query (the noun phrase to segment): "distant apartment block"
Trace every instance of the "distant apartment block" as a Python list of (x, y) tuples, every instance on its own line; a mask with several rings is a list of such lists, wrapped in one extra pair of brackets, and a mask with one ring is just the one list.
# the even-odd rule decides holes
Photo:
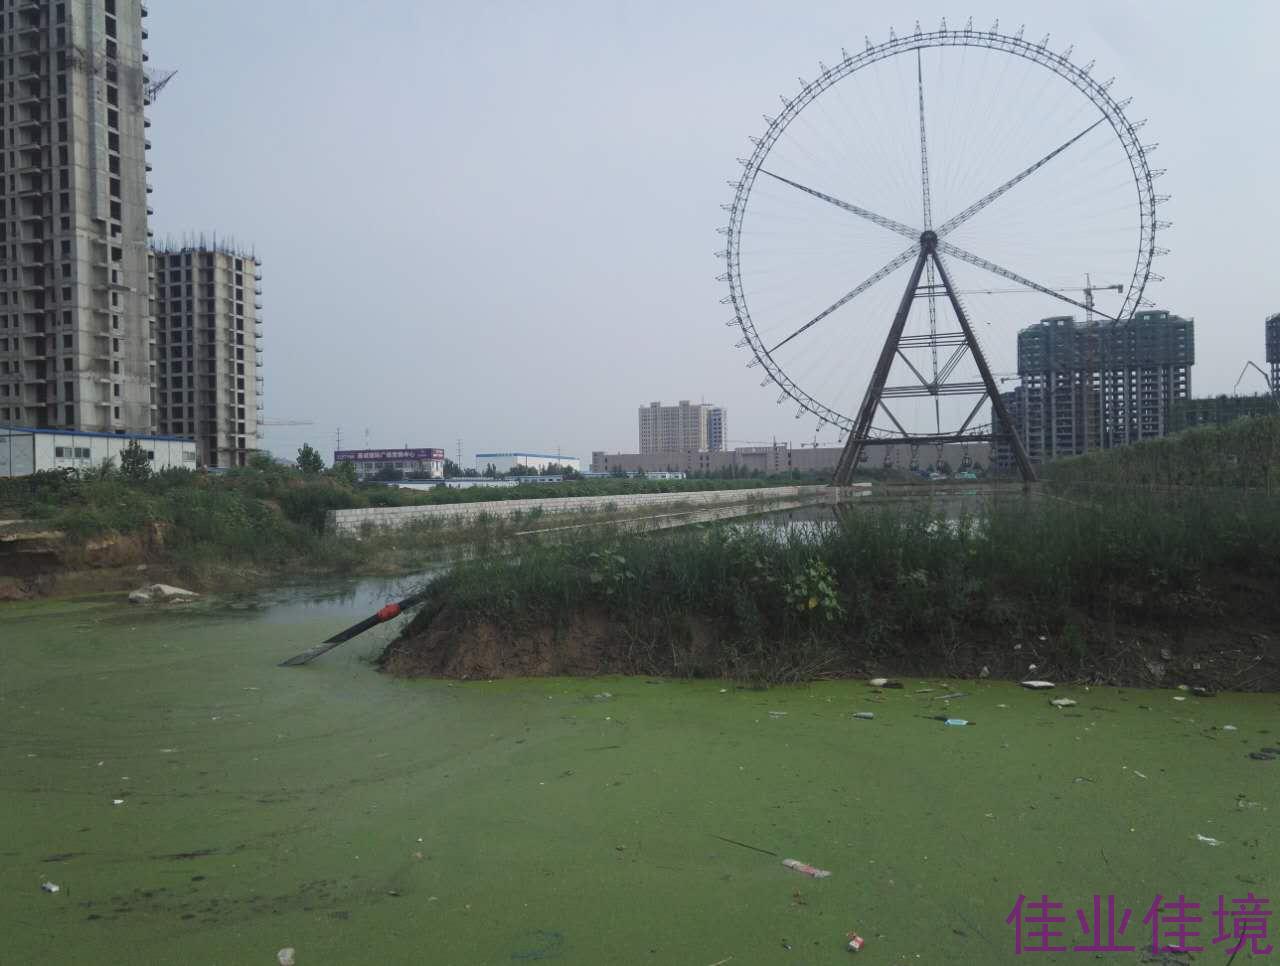
[[(1194, 322), (1161, 310), (1140, 312), (1121, 322), (1079, 323), (1069, 316), (1047, 318), (1018, 332), (1018, 373), (1022, 385), (1002, 396), (1033, 463), (1162, 436), (1170, 432), (1170, 408), (1175, 401), (1191, 397), (1191, 367), (1194, 362)], [(997, 465), (1007, 468), (1013, 458), (1006, 441), (998, 444)]]
[(261, 283), (260, 263), (251, 253), (223, 247), (201, 246), (155, 248), (155, 311), (158, 333), (160, 431), (192, 438), (198, 443), (201, 464), (213, 467), (244, 466), (257, 445), (262, 412)]
[(1273, 393), (1280, 393), (1280, 313), (1276, 313), (1266, 320), (1265, 327), (1266, 360), (1270, 367), (1270, 384)]
[(154, 330), (149, 305), (149, 269), (146, 107), (148, 100), (143, 48), (145, 7), (137, 0), (10, 0), (0, 6), (0, 82), (3, 86), (0, 117), (0, 373), (0, 421), (30, 426), (116, 433), (153, 433), (158, 422), (153, 349)]
[(656, 401), (639, 408), (639, 445), (641, 454), (685, 450), (721, 451), (725, 445), (727, 425), (727, 412), (724, 408), (702, 403), (694, 404), (685, 399), (673, 406), (665, 406)]

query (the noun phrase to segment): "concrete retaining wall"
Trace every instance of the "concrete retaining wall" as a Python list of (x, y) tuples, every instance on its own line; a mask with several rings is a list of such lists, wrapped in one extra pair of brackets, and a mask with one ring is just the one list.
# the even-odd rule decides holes
[(475, 503), (338, 510), (328, 512), (326, 528), (331, 532), (358, 535), (366, 527), (393, 528), (424, 521), (438, 521), (441, 526), (464, 526), (482, 514), (492, 518), (505, 518), (536, 509), (546, 514), (559, 514), (577, 512), (607, 512), (615, 507), (618, 511), (683, 504), (693, 506), (725, 505), (753, 501), (765, 502), (809, 496), (817, 498), (835, 494), (828, 486), (784, 486), (750, 489), (560, 498), (487, 501)]

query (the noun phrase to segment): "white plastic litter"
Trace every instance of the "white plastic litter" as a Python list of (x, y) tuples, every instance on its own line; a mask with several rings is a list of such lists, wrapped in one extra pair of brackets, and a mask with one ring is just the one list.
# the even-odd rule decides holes
[(292, 947), (287, 947), (279, 950), (277, 954), (277, 959), (280, 966), (295, 966), (296, 961), (295, 956), (295, 949)]
[(1197, 840), (1211, 846), (1217, 846), (1221, 844), (1216, 838), (1204, 836), (1197, 833), (1195, 837)]
[(813, 866), (798, 860), (788, 858), (783, 860), (782, 864), (789, 868), (815, 878), (825, 878), (831, 876), (831, 872), (826, 870), (819, 869)]
[(1040, 690), (1051, 689), (1055, 686), (1052, 682), (1040, 680), (1026, 680), (1019, 683), (1025, 688), (1036, 690)]
[(1077, 702), (1073, 699), (1067, 698), (1052, 699), (1050, 703), (1053, 707), (1062, 708), (1076, 706)]
[(47, 881), (41, 884), (41, 888), (44, 892), (54, 894), (59, 892), (61, 887), (51, 881)]

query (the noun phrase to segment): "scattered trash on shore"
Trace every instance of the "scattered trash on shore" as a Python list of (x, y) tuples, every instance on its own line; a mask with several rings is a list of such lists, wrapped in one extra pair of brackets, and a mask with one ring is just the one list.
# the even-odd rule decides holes
[(1141, 772), (1133, 768), (1132, 773), (1143, 780), (1147, 780), (1148, 776)]
[(956, 691), (941, 695), (933, 700), (952, 700), (966, 697), (969, 695), (965, 692)]
[(1218, 846), (1222, 843), (1215, 838), (1204, 836), (1198, 833), (1194, 836), (1197, 840), (1211, 846)]
[(279, 950), (277, 954), (277, 959), (280, 966), (295, 966), (296, 961), (295, 954), (295, 949), (292, 947), (287, 947)]
[(61, 888), (59, 885), (50, 881), (46, 881), (40, 885), (43, 892), (54, 894), (60, 892)]
[(865, 720), (873, 720), (875, 716), (874, 712), (869, 712), (865, 711), (863, 712), (856, 712), (852, 714), (853, 718)]
[(1232, 724), (1228, 724), (1222, 726), (1221, 730), (1226, 731), (1234, 731), (1238, 730), (1237, 726)]
[(1186, 697), (1183, 695), (1175, 695), (1173, 698), (1174, 701), (1185, 701)]
[(868, 680), (869, 685), (873, 687), (883, 687), (889, 683), (888, 678), (879, 677)]
[(944, 725), (954, 727), (960, 727), (967, 726), (972, 723), (969, 720), (961, 718), (951, 718), (943, 716), (939, 716), (934, 719), (941, 721)]
[(782, 711), (767, 711), (769, 718), (777, 719), (786, 716), (788, 712)]
[(1058, 698), (1050, 701), (1051, 705), (1057, 708), (1073, 707), (1077, 705), (1077, 703), (1074, 699), (1066, 698)]
[(115, 806), (119, 806), (125, 803), (124, 799), (117, 798), (112, 800), (112, 804)]
[(847, 935), (847, 949), (851, 952), (858, 952), (864, 946), (864, 939), (854, 932), (849, 932)]
[(990, 674), (989, 666), (983, 665), (979, 673), (979, 678), (984, 679), (988, 678)]
[(823, 878), (830, 877), (832, 873), (826, 870), (823, 870), (798, 860), (788, 858), (781, 861), (783, 865), (793, 870), (807, 875), (814, 878)]
[(1055, 688), (1055, 686), (1052, 682), (1041, 680), (1028, 680), (1020, 682), (1022, 687), (1034, 690), (1042, 690)]

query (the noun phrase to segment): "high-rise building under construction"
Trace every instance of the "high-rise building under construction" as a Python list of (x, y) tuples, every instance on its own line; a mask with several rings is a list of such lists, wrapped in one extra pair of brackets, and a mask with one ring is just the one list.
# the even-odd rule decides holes
[(227, 246), (201, 243), (190, 245), (156, 246), (155, 311), (158, 327), (160, 428), (162, 432), (196, 438), (201, 464), (213, 467), (244, 466), (257, 444), (262, 407), (261, 296), (260, 264), (252, 253)]
[(148, 102), (143, 50), (145, 6), (136, 0), (11, 0), (0, 6), (0, 82), (3, 86), (0, 120), (0, 414), (0, 422), (91, 431), (149, 433), (156, 429), (154, 327), (149, 306), (149, 261), (145, 106)]
[[(1018, 332), (1018, 374), (1022, 385), (1003, 395), (1011, 417), (1033, 463), (1162, 436), (1168, 432), (1171, 402), (1191, 397), (1191, 367), (1194, 362), (1194, 322), (1162, 310), (1142, 311), (1123, 321), (1078, 323), (1070, 316), (1047, 318)], [(1007, 443), (997, 445), (997, 465), (1008, 466), (1013, 462)]]

